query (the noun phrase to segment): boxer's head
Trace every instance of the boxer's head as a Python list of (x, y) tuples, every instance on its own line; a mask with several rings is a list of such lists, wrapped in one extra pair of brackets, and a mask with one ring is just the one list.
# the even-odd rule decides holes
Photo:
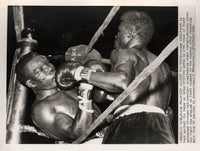
[(142, 12), (132, 11), (130, 11), (122, 15), (121, 20), (121, 22), (119, 26), (119, 31), (116, 36), (115, 45), (116, 48), (125, 48), (129, 47), (129, 48), (133, 47), (137, 48), (138, 47), (142, 47), (147, 45), (150, 41), (152, 37), (154, 31), (154, 27), (153, 22), (149, 16), (146, 13)]
[(19, 80), (22, 84), (26, 85), (34, 90), (50, 89), (56, 86), (55, 79), (55, 69), (54, 67), (48, 60), (45, 56), (39, 55), (36, 53), (30, 53), (22, 57), (16, 67), (16, 70), (17, 76)]

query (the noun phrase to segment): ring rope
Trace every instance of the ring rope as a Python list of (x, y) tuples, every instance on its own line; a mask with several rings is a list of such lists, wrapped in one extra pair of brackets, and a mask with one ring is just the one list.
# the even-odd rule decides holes
[(104, 29), (106, 29), (106, 28), (109, 24), (114, 16), (118, 11), (120, 7), (121, 6), (113, 6), (111, 10), (105, 19), (103, 23), (98, 29), (90, 41), (89, 45), (85, 48), (87, 51), (85, 51), (89, 53), (92, 49), (93, 46), (96, 42), (100, 36), (101, 35), (103, 34)]
[(27, 125), (21, 125), (20, 127), (20, 131), (25, 133), (26, 132), (37, 134), (39, 136), (46, 137), (47, 138), (51, 138), (44, 133), (38, 130), (33, 126)]

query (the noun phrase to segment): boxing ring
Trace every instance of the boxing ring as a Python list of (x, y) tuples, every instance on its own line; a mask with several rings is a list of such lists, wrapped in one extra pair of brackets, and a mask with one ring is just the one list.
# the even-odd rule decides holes
[[(44, 137), (49, 138), (48, 136), (41, 132), (36, 129), (35, 127), (27, 125), (23, 125), (25, 108), (26, 108), (28, 92), (26, 87), (21, 84), (16, 78), (15, 67), (20, 58), (24, 55), (30, 52), (35, 50), (37, 46), (37, 41), (33, 39), (30, 33), (27, 34), (25, 38), (20, 35), (24, 28), (24, 21), (23, 6), (14, 6), (13, 8), (15, 29), (17, 42), (19, 46), (16, 50), (14, 55), (8, 88), (7, 101), (6, 110), (7, 108), (7, 119), (6, 123), (7, 129), (6, 143), (11, 144), (16, 144), (21, 143), (21, 133), (26, 132), (34, 133), (40, 136)], [(147, 77), (152, 73), (153, 73), (156, 68), (178, 47), (178, 42), (177, 37), (165, 47), (165, 48), (155, 60), (140, 73), (132, 83), (128, 86), (102, 114), (96, 119), (80, 138), (73, 142), (77, 144), (83, 142), (94, 129), (103, 122), (103, 121), (119, 104), (123, 102), (126, 97)], [(89, 53), (92, 49), (93, 46), (98, 39), (103, 33), (104, 29), (108, 26), (114, 15), (116, 14), (120, 7), (113, 7), (105, 19), (102, 25), (98, 29), (92, 38), (88, 46), (85, 51)], [(108, 59), (101, 58), (101, 62), (106, 64), (110, 64), (110, 60)], [(172, 75), (177, 76), (177, 73), (173, 72), (172, 71)]]

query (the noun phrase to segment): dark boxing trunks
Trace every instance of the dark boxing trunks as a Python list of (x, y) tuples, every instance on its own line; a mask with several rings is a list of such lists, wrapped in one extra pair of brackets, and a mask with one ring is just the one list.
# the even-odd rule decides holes
[(175, 143), (174, 137), (169, 118), (164, 114), (163, 113), (145, 112), (138, 112), (140, 113), (135, 113), (128, 115), (123, 115), (123, 117), (120, 117), (113, 121), (113, 122), (109, 127), (106, 132), (102, 143), (105, 144), (168, 144)]

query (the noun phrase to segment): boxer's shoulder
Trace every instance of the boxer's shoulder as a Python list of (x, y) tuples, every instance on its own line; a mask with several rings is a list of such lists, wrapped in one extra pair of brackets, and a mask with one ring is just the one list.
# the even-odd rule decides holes
[(113, 50), (111, 54), (111, 61), (115, 63), (116, 62), (123, 62), (130, 61), (134, 62), (135, 65), (139, 60), (141, 60), (143, 61), (144, 59), (146, 62), (146, 59), (144, 55), (138, 50), (134, 48), (129, 48), (127, 49), (123, 49)]
[(53, 122), (54, 118), (54, 114), (53, 109), (51, 105), (43, 102), (37, 102), (33, 104), (32, 109), (31, 116), (34, 123), (38, 126), (42, 124), (49, 124)]
[(32, 114), (39, 114), (43, 115), (44, 112), (51, 112), (55, 109), (53, 109), (55, 104), (59, 102), (61, 99), (61, 98), (65, 97), (63, 95), (63, 93), (59, 92), (57, 92), (53, 94), (48, 96), (41, 100), (37, 100), (37, 99), (35, 100), (32, 106)]

